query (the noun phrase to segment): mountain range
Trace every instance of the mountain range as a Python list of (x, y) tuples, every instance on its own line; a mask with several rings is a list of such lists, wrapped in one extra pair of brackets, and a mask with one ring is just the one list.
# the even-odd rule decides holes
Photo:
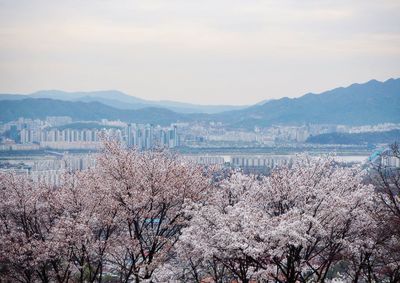
[(354, 125), (373, 124), (389, 122), (396, 123), (400, 122), (400, 79), (390, 79), (384, 82), (380, 82), (376, 80), (371, 80), (362, 84), (355, 83), (347, 87), (340, 87), (319, 94), (309, 93), (297, 98), (283, 98), (269, 101), (260, 105), (255, 105), (241, 110), (233, 111), (217, 114), (218, 120), (233, 125), (236, 127), (269, 126), (273, 124), (292, 124), (292, 125), (309, 123), (320, 124), (333, 124)]
[[(244, 106), (239, 109), (231, 106), (202, 106), (190, 104), (171, 102), (150, 102), (115, 91), (85, 92), (69, 93), (58, 91), (43, 91), (28, 95), (0, 94), (0, 121), (5, 122), (13, 120), (19, 117), (36, 118), (43, 118), (47, 116), (70, 116), (77, 121), (82, 120), (119, 119), (127, 122), (150, 123), (164, 125), (176, 122), (202, 121), (207, 122), (214, 121), (224, 123), (227, 127), (252, 129), (256, 126), (263, 127), (273, 125), (299, 125), (308, 123), (321, 124), (333, 124), (354, 125), (375, 124), (388, 122), (400, 123), (400, 79), (390, 79), (383, 82), (372, 80), (362, 84), (353, 84), (347, 87), (341, 87), (318, 94), (309, 93), (297, 98), (284, 98), (265, 101), (249, 107)], [(177, 106), (181, 111), (173, 110)]]
[(48, 116), (70, 116), (76, 121), (98, 121), (102, 119), (119, 120), (128, 122), (147, 123), (166, 125), (183, 119), (187, 116), (183, 114), (177, 113), (167, 109), (161, 108), (154, 108), (150, 107), (134, 110), (127, 110), (119, 109), (97, 102), (79, 102), (66, 101), (44, 98), (27, 98), (20, 100), (4, 100), (0, 101), (0, 121), (6, 122), (18, 119), (20, 117), (35, 119), (44, 119)]
[(0, 94), (0, 100), (20, 100), (30, 98), (45, 98), (65, 101), (82, 102), (99, 102), (105, 105), (124, 110), (135, 110), (150, 107), (163, 108), (180, 113), (206, 113), (211, 114), (225, 111), (243, 109), (248, 106), (215, 105), (201, 105), (186, 103), (165, 100), (157, 101), (146, 100), (114, 90), (101, 91), (83, 92), (69, 92), (58, 90), (44, 90), (29, 94), (22, 95), (10, 94)]

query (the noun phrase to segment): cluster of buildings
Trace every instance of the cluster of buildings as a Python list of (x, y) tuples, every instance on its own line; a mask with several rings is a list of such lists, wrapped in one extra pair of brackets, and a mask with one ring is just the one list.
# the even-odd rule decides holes
[(400, 167), (400, 158), (395, 156), (384, 156), (381, 161), (383, 166), (390, 167)]
[(400, 159), (399, 152), (395, 153), (392, 148), (385, 148), (380, 150), (376, 150), (368, 159), (369, 162), (373, 164), (385, 167), (391, 168), (395, 167), (400, 168)]
[(57, 185), (61, 184), (65, 173), (85, 170), (92, 168), (96, 165), (96, 154), (77, 154), (73, 155), (59, 154), (56, 156), (45, 156), (39, 159), (27, 159), (22, 162), (19, 160), (11, 160), (5, 164), (0, 164), (0, 172), (12, 172), (17, 174), (26, 176), (37, 182), (43, 182), (48, 184)]
[(139, 149), (150, 149), (156, 147), (162, 147), (173, 148), (179, 146), (180, 142), (176, 124), (169, 127), (164, 127), (147, 124), (129, 124), (118, 121), (114, 121), (102, 120), (101, 123), (95, 122), (84, 122), (72, 123), (71, 117), (48, 117), (44, 120), (34, 120), (21, 118), (16, 121), (9, 122), (1, 126), (0, 131), (0, 150), (26, 150), (49, 149), (65, 150), (74, 149), (87, 150), (91, 149), (95, 150), (101, 147), (101, 141), (103, 137), (111, 138), (115, 140), (119, 141), (129, 147), (135, 147)]
[(387, 131), (400, 129), (400, 124), (392, 123), (381, 123), (383, 124), (372, 125), (352, 126), (353, 127), (345, 126), (340, 126), (339, 131), (350, 133), (357, 133), (376, 132), (383, 132)]
[(62, 179), (65, 173), (70, 172), (86, 170), (95, 166), (96, 164), (96, 159), (95, 155), (89, 154), (83, 155), (66, 155), (59, 159), (50, 159), (38, 160), (33, 163), (30, 169), (27, 173), (34, 181), (42, 182), (55, 185), (59, 185), (62, 181)]
[(333, 133), (351, 133), (380, 132), (387, 131), (396, 129), (400, 129), (400, 124), (387, 123), (376, 125), (352, 126), (344, 125), (322, 124), (309, 124), (296, 126), (284, 125), (274, 125), (263, 128), (256, 127), (252, 130), (238, 129), (227, 129), (222, 123), (204, 123), (182, 124), (182, 143), (187, 146), (197, 147), (218, 146), (224, 147), (229, 146), (273, 146), (277, 144), (296, 143), (300, 144), (306, 142), (309, 137), (322, 134)]
[(73, 122), (71, 117), (67, 116), (49, 116), (42, 120), (38, 119), (20, 118), (14, 121), (9, 122), (2, 124), (0, 122), (0, 132), (3, 133), (9, 131), (15, 133), (15, 131), (19, 131), (25, 128), (34, 129), (39, 129), (45, 127), (54, 127), (69, 124)]
[(97, 149), (101, 147), (101, 136), (103, 135), (114, 138), (120, 141), (123, 141), (123, 131), (118, 128), (113, 128), (93, 129), (89, 128), (85, 129), (73, 129), (67, 128), (62, 130), (55, 128), (34, 129), (22, 129), (20, 132), (20, 144), (25, 145), (29, 144), (34, 145), (39, 145), (40, 148), (46, 148), (62, 150), (75, 149)]
[(154, 127), (153, 125), (129, 124), (125, 130), (126, 143), (128, 147), (133, 147), (141, 149), (150, 149), (155, 147), (159, 147), (174, 148), (179, 146), (180, 144), (177, 127), (175, 124), (170, 127), (165, 128), (158, 126)]
[[(52, 153), (39, 159), (27, 159), (22, 163), (19, 159), (14, 162), (8, 163), (7, 166), (0, 166), (0, 171), (10, 171), (28, 176), (33, 180), (50, 184), (57, 185), (61, 184), (65, 173), (84, 170), (95, 167), (96, 163), (97, 153), (79, 154), (64, 154), (53, 152)], [(267, 154), (249, 154), (245, 155), (237, 154), (230, 155), (210, 154), (191, 154), (187, 155), (181, 155), (181, 159), (204, 166), (211, 166), (221, 169), (226, 168), (239, 169), (246, 173), (267, 174), (274, 168), (291, 164), (295, 156), (289, 154), (285, 155)], [(352, 163), (356, 162), (364, 164), (379, 164), (389, 168), (400, 167), (400, 158), (394, 155), (390, 148), (375, 152), (368, 160), (343, 160), (338, 156), (338, 162)]]
[[(52, 155), (43, 156), (43, 158), (37, 159), (26, 159), (22, 164), (20, 160), (12, 162), (7, 166), (0, 166), (0, 171), (11, 171), (18, 174), (27, 176), (35, 181), (55, 185), (61, 185), (65, 173), (86, 170), (95, 167), (97, 155), (96, 153), (80, 154), (63, 154), (54, 152)], [(213, 166), (219, 168), (232, 168), (241, 169), (245, 172), (260, 173), (267, 173), (273, 168), (287, 164), (292, 161), (292, 156), (260, 155), (261, 156), (245, 155), (224, 156), (220, 155), (181, 155), (182, 159), (193, 163), (205, 166)]]
[(286, 155), (273, 155), (269, 156), (235, 156), (231, 158), (231, 165), (236, 168), (252, 168), (257, 169), (265, 168), (272, 169), (279, 166), (287, 165), (292, 160), (292, 156)]
[(183, 159), (189, 160), (194, 163), (206, 166), (216, 166), (219, 168), (225, 167), (239, 169), (243, 170), (244, 172), (261, 173), (268, 173), (271, 169), (289, 164), (292, 160), (293, 156), (291, 155), (224, 155), (186, 155)]
[[(27, 174), (34, 180), (59, 185), (65, 172), (85, 170), (96, 165), (96, 154), (83, 154), (65, 155), (51, 149), (59, 150), (98, 150), (101, 146), (103, 137), (117, 140), (127, 147), (132, 147), (143, 150), (158, 148), (175, 148), (180, 146), (193, 147), (233, 147), (237, 146), (241, 148), (261, 145), (274, 146), (287, 142), (300, 145), (306, 141), (309, 136), (332, 132), (353, 133), (399, 129), (400, 124), (385, 124), (370, 126), (353, 127), (338, 125), (316, 125), (286, 126), (280, 125), (263, 128), (256, 128), (252, 130), (226, 129), (222, 123), (176, 123), (166, 127), (148, 124), (128, 123), (103, 119), (99, 122), (82, 121), (77, 122), (66, 116), (55, 116), (42, 119), (27, 119), (23, 118), (0, 125), (0, 151), (26, 151), (44, 149), (50, 149), (44, 152), (53, 156), (24, 162), (16, 161), (16, 163), (0, 163), (0, 171), (11, 170), (20, 174)], [(268, 173), (271, 169), (291, 163), (293, 156), (289, 155), (263, 154), (245, 154), (239, 151), (238, 154), (226, 155), (191, 154), (181, 156), (187, 160), (205, 166), (216, 166), (220, 168), (239, 168), (246, 172), (261, 173)], [(400, 159), (387, 150), (375, 152), (368, 161), (391, 167), (400, 167)]]
[(128, 123), (103, 119), (99, 122), (84, 121), (80, 122), (73, 122), (70, 116), (52, 116), (42, 120), (21, 118), (17, 120), (0, 125), (0, 150), (34, 150), (40, 148), (47, 148), (63, 150), (74, 149), (98, 149), (101, 145), (101, 136), (111, 137), (120, 141), (130, 147), (136, 147), (140, 149), (150, 149), (156, 147), (174, 148), (179, 146), (192, 147), (232, 147), (255, 146), (274, 146), (278, 144), (302, 144), (311, 136), (335, 132), (346, 133), (354, 133), (384, 131), (395, 129), (400, 129), (400, 124), (385, 123), (377, 125), (353, 126), (321, 124), (311, 124), (295, 126), (281, 125), (275, 125), (263, 128), (256, 127), (252, 130), (240, 129), (228, 129), (221, 123), (210, 122), (188, 123), (175, 123), (166, 128), (157, 125)]
[(226, 129), (222, 124), (216, 123), (211, 123), (207, 124), (202, 124), (188, 125), (181, 128), (186, 130), (183, 139), (184, 145), (192, 146), (203, 145), (203, 146), (219, 144), (219, 145), (224, 146), (243, 144), (254, 145), (264, 145), (271, 146), (277, 143), (304, 143), (309, 136), (319, 134), (339, 131), (340, 126), (334, 125), (313, 125), (291, 126), (277, 125), (264, 128), (260, 128), (256, 127), (252, 130), (236, 129), (238, 130)]

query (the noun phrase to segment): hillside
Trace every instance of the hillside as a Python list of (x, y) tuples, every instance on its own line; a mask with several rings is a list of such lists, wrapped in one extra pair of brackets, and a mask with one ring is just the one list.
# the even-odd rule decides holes
[(379, 132), (353, 133), (331, 133), (318, 135), (309, 137), (306, 142), (308, 143), (325, 144), (361, 144), (374, 143), (372, 144), (380, 143), (384, 143), (391, 144), (396, 142), (400, 142), (400, 130), (391, 130), (393, 131)]
[(242, 110), (232, 111), (214, 115), (215, 118), (224, 122), (234, 127), (253, 128), (255, 126), (268, 126), (274, 124), (289, 124), (293, 125), (298, 124), (312, 123), (319, 124), (340, 124), (351, 125), (374, 124), (386, 122), (400, 122), (400, 79), (390, 79), (384, 82), (373, 80), (363, 84), (354, 84), (345, 88), (338, 88), (319, 94), (314, 94), (310, 93), (298, 98), (284, 98), (270, 101), (262, 105), (256, 105)]
[(43, 119), (47, 116), (69, 116), (76, 120), (80, 120), (97, 121), (102, 119), (117, 120), (119, 119), (126, 122), (151, 123), (165, 125), (178, 121), (185, 117), (179, 114), (166, 109), (158, 108), (147, 108), (135, 110), (122, 110), (111, 107), (98, 102), (89, 102), (91, 103), (65, 101), (50, 99), (35, 99), (30, 98), (21, 100), (6, 100), (0, 102), (0, 121), (6, 122), (22, 117), (35, 119), (36, 118)]
[(26, 95), (10, 94), (0, 94), (0, 101), (5, 100), (20, 100), (30, 98), (40, 98), (55, 99), (64, 101), (99, 102), (105, 105), (124, 110), (134, 110), (152, 107), (169, 109), (169, 110), (180, 113), (216, 113), (233, 110), (246, 108), (247, 106), (214, 105), (199, 105), (165, 100), (159, 101), (146, 100), (114, 90), (102, 91), (80, 92), (69, 92), (57, 90), (45, 90)]
[[(256, 126), (263, 127), (273, 125), (298, 125), (310, 123), (315, 124), (334, 124), (353, 125), (376, 124), (388, 122), (400, 123), (400, 79), (390, 79), (384, 82), (373, 80), (363, 84), (354, 84), (348, 87), (337, 88), (320, 94), (314, 94), (310, 93), (298, 98), (285, 98), (272, 100), (243, 109), (223, 112), (215, 114), (197, 113), (178, 113), (161, 107), (148, 107), (137, 109), (121, 109), (130, 102), (120, 102), (127, 95), (116, 92), (111, 97), (109, 92), (97, 92), (96, 98), (78, 93), (72, 96), (83, 101), (73, 101), (57, 100), (63, 97), (63, 92), (51, 96), (55, 93), (42, 93), (33, 97), (46, 96), (53, 98), (34, 98), (23, 96), (16, 97), (8, 94), (0, 97), (0, 121), (9, 121), (20, 117), (35, 118), (43, 118), (47, 116), (65, 115), (70, 116), (75, 120), (86, 120), (95, 121), (103, 118), (110, 119), (118, 119), (129, 122), (150, 123), (165, 125), (176, 121), (200, 121), (207, 122), (212, 121), (223, 122), (227, 128), (239, 128), (252, 129)], [(130, 96), (131, 101), (140, 104), (141, 100)], [(104, 103), (95, 100), (103, 96)]]

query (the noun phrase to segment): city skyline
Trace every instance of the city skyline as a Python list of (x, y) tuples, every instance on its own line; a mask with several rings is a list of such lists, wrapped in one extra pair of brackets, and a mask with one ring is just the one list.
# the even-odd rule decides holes
[(354, 82), (365, 82), (371, 79), (383, 80), (400, 77), (398, 67), (400, 60), (400, 22), (398, 15), (400, 4), (396, 1), (326, 1), (322, 2), (306, 1), (299, 2), (241, 1), (196, 2), (192, 1), (112, 1), (68, 1), (58, 2), (43, 0), (34, 2), (26, 1), (0, 1), (0, 34), (2, 38), (0, 45), (0, 93), (29, 93), (43, 89), (60, 89), (68, 91), (90, 91), (102, 89), (118, 89), (131, 95), (151, 100), (170, 100), (203, 104), (217, 104), (250, 105), (266, 99), (285, 97), (297, 97), (309, 92), (317, 93), (339, 86), (347, 86)]

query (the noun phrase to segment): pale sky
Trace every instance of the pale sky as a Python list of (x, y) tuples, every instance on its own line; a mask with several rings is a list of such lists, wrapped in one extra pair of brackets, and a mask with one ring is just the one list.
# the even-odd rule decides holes
[(205, 104), (252, 104), (265, 99), (300, 96), (308, 92), (319, 92), (336, 87), (374, 79), (383, 80), (400, 77), (400, 0), (357, 1), (289, 0), (264, 1), (250, 0), (166, 0), (162, 1), (108, 0), (78, 0), (74, 1), (40, 0), (0, 0), (0, 93), (28, 93), (45, 89), (57, 89), (69, 91), (83, 91), (116, 89), (132, 95), (151, 100), (169, 100)]

